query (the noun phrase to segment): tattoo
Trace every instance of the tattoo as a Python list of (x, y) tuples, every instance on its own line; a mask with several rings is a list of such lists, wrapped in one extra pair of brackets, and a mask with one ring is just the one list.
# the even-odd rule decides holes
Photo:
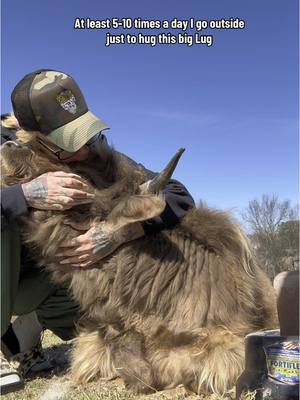
[(80, 240), (76, 237), (71, 240), (71, 244), (75, 246), (75, 245), (79, 245), (80, 244)]
[(115, 241), (112, 234), (113, 232), (110, 230), (103, 228), (105, 227), (101, 225), (96, 227), (92, 230), (91, 241), (92, 239), (93, 254), (104, 257), (109, 254), (113, 252), (118, 246), (118, 245)]
[(29, 206), (43, 206), (46, 202), (48, 194), (48, 187), (47, 178), (46, 176), (42, 176), (37, 178), (36, 178), (29, 182), (22, 185), (23, 192), (26, 200)]
[(143, 229), (140, 223), (132, 223), (121, 227), (119, 227), (114, 230), (112, 227), (108, 227), (105, 225), (101, 225), (94, 228), (91, 235), (93, 251), (93, 254), (104, 257), (110, 254), (118, 248), (122, 244), (138, 238), (144, 235)]
[(68, 195), (64, 189), (61, 189), (59, 193), (57, 194), (60, 196), (67, 196), (68, 198)]
[(127, 225), (122, 229), (120, 230), (119, 235), (119, 240), (123, 242), (123, 243), (129, 241), (136, 239), (142, 236), (143, 236), (143, 229), (139, 223), (132, 223)]

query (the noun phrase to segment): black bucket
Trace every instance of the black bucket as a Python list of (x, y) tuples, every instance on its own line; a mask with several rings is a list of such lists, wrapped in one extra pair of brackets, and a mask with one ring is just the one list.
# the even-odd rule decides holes
[(237, 379), (236, 389), (237, 399), (242, 399), (242, 393), (253, 392), (252, 400), (299, 400), (299, 336), (280, 336), (279, 330), (270, 330), (257, 332), (247, 335), (245, 341), (245, 369), (241, 376)]

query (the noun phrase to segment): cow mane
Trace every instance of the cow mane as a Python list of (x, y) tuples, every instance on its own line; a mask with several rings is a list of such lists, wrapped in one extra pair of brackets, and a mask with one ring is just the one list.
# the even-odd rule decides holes
[(253, 263), (249, 261), (255, 258), (252, 247), (248, 239), (240, 228), (238, 223), (234, 220), (230, 212), (211, 209), (207, 207), (203, 201), (200, 201), (198, 207), (191, 210), (182, 220), (179, 229), (189, 232), (191, 236), (195, 239), (205, 248), (219, 256), (226, 257), (234, 262), (238, 262), (245, 272), (251, 275), (253, 274)]

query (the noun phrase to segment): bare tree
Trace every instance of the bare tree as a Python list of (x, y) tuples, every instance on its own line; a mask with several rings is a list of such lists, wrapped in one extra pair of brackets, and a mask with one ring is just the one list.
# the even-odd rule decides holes
[(297, 263), (293, 262), (299, 258), (299, 230), (298, 207), (292, 207), (289, 200), (280, 202), (277, 196), (273, 195), (271, 196), (263, 194), (261, 200), (255, 199), (250, 201), (248, 207), (242, 215), (243, 220), (246, 222), (251, 231), (251, 238), (255, 246), (259, 260), (271, 278), (281, 271), (288, 269), (294, 269)]

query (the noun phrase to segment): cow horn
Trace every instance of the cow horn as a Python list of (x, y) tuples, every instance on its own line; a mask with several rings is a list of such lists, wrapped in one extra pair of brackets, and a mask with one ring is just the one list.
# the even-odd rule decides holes
[(162, 172), (159, 173), (155, 178), (151, 180), (148, 187), (147, 192), (155, 194), (162, 190), (167, 184), (171, 177), (176, 167), (181, 156), (185, 150), (184, 148), (180, 148), (172, 158)]

